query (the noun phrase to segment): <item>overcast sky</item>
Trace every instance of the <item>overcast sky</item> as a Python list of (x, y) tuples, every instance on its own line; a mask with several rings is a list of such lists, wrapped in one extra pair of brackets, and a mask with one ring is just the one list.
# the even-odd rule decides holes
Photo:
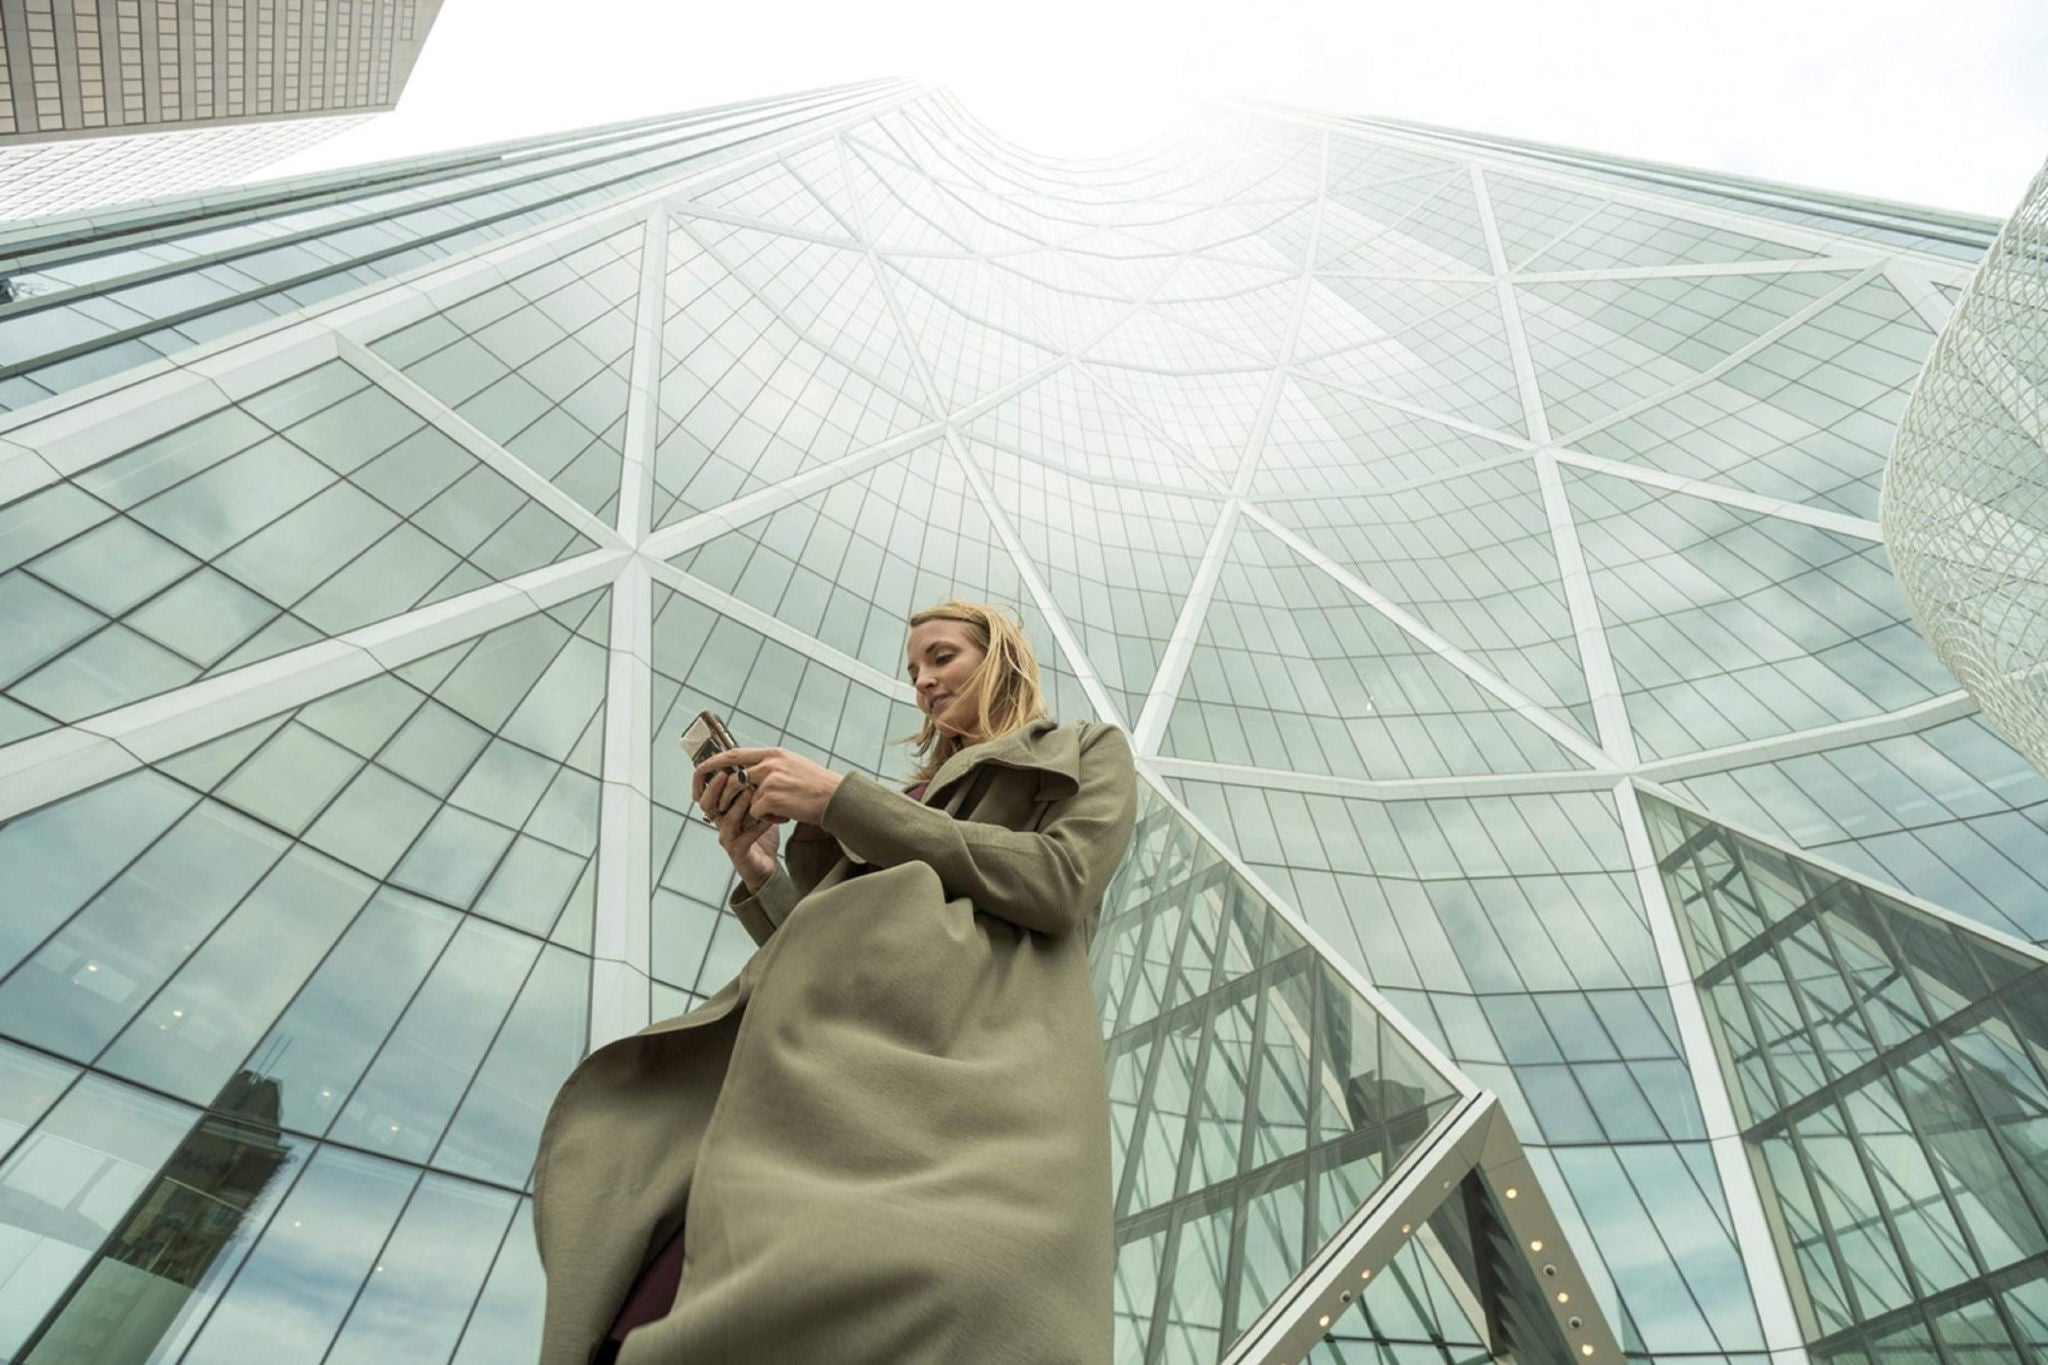
[(1039, 153), (1081, 156), (1117, 152), (1164, 132), (1205, 96), (1243, 94), (1333, 111), (1405, 118), (2004, 217), (2048, 155), (2048, 0), (1714, 0), (1714, 4), (1640, 0), (1228, 0), (723, 0), (715, 5), (656, 0), (448, 0), (398, 110), (271, 169), (291, 174), (874, 77), (904, 75), (947, 86), (983, 121)]

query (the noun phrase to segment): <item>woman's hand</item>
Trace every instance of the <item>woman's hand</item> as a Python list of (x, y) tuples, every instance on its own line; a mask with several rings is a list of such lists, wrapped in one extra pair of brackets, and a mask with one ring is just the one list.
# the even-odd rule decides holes
[(741, 785), (734, 776), (722, 770), (710, 775), (708, 782), (701, 772), (693, 781), (697, 802), (707, 818), (716, 825), (719, 840), (749, 893), (756, 893), (774, 872), (779, 845), (778, 820), (757, 817), (752, 813), (753, 787)]
[(707, 783), (710, 773), (738, 765), (745, 774), (743, 787), (752, 791), (751, 809), (755, 816), (817, 824), (843, 776), (782, 748), (739, 748), (714, 755), (695, 767), (695, 784)]

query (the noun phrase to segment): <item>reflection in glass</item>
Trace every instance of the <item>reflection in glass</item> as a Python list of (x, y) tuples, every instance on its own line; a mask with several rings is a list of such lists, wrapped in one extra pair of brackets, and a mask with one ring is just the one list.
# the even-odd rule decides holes
[(276, 1082), (244, 1070), (232, 1077), (181, 1141), (54, 1306), (23, 1343), (16, 1358), (33, 1365), (89, 1360), (102, 1365), (143, 1365), (233, 1242), (245, 1235), (244, 1220), (288, 1162), (291, 1149), (278, 1128), (279, 1092)]
[[(1459, 1092), (1297, 934), (1162, 796), (1143, 785), (1134, 842), (1108, 893), (1090, 956), (1109, 1058), (1116, 1157), (1119, 1340), (1162, 1352), (1164, 1361), (1213, 1362), (1455, 1102)], [(1433, 1308), (1403, 1338), (1444, 1339)], [(1157, 1282), (1139, 1273), (1136, 1262), (1155, 1245)], [(1385, 1282), (1409, 1293), (1399, 1272)]]
[(2039, 1293), (2048, 1276), (2048, 963), (1645, 793), (1643, 805), (1745, 1130), (1775, 1202), (1773, 1226), (1807, 1293), (1796, 1301), (1818, 1361), (1936, 1357), (1933, 1333), (1995, 1358), (2025, 1358), (2048, 1347), (2037, 1320), (2006, 1305), (2009, 1293)]

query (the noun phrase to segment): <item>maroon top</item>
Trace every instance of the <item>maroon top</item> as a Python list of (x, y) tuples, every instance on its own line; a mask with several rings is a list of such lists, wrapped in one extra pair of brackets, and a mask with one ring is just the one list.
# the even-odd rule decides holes
[(623, 1342), (627, 1333), (639, 1326), (666, 1316), (673, 1307), (683, 1265), (685, 1240), (679, 1228), (663, 1249), (641, 1274), (621, 1309), (607, 1337), (609, 1342)]
[(905, 794), (913, 800), (921, 801), (929, 783), (920, 782), (908, 789)]

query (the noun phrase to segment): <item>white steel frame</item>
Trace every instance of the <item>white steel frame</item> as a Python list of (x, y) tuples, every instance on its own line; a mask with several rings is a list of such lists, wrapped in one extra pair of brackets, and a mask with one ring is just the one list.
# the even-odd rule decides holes
[[(910, 703), (903, 681), (781, 626), (770, 616), (673, 567), (677, 554), (937, 440), (965, 477), (1090, 701), (1104, 717), (1120, 713), (960, 433), (976, 417), (1069, 365), (1086, 372), (1094, 346), (1154, 300), (1194, 249), (1183, 250), (1118, 317), (1029, 374), (949, 409), (905, 323), (880, 249), (864, 236), (844, 240), (693, 202), (693, 197), (819, 144), (841, 147), (846, 129), (927, 93), (911, 87), (807, 127), (708, 172), (390, 281), (72, 391), (0, 420), (0, 499), (18, 499), (168, 428), (332, 358), (344, 359), (597, 544), (577, 557), (0, 748), (0, 820), (20, 814), (597, 587), (613, 587), (589, 1042), (592, 1048), (646, 1024), (650, 1012), (651, 612), (656, 583), (755, 627), (867, 688)], [(1127, 718), (1142, 775), (1200, 830), (1165, 780), (1180, 777), (1384, 800), (1522, 792), (1609, 791), (1622, 827), (1773, 1361), (1791, 1365), (1806, 1358), (1776, 1246), (1745, 1154), (1635, 793), (1687, 803), (1657, 783), (1927, 728), (1976, 711), (1960, 691), (1893, 712), (1674, 759), (1641, 759), (1559, 471), (1566, 465), (1875, 543), (1882, 535), (1871, 521), (1588, 455), (1567, 443), (1722, 373), (1881, 273), (1934, 326), (1948, 311), (1935, 285), (1962, 283), (1966, 267), (1778, 221), (1597, 182), (1602, 198), (1781, 243), (1811, 260), (1521, 274), (1511, 272), (1491, 213), (1486, 171), (1586, 190), (1588, 181), (1481, 149), (1462, 148), (1486, 236), (1494, 283), (1518, 380), (1527, 438), (1394, 398), (1362, 393), (1372, 403), (1491, 439), (1536, 470), (1598, 728), (1596, 744), (1264, 512), (1251, 490), (1316, 273), (1322, 194), (1278, 363), (1265, 370), (1265, 395), (1231, 483), (1189, 495), (1217, 508), (1216, 525), (1140, 713)], [(931, 422), (658, 531), (649, 525), (668, 240), (683, 217), (739, 225), (861, 251), (912, 359)], [(1395, 780), (1322, 777), (1182, 759), (1161, 753), (1162, 739), (1232, 539), (1247, 522), (1274, 536), (1357, 600), (1541, 729), (1587, 765), (1580, 771)], [(500, 282), (529, 263), (637, 225), (645, 232), (618, 512), (612, 523), (596, 518), (364, 344), (439, 309), (438, 300)], [(1520, 319), (1516, 282), (1752, 274), (1798, 270), (1852, 270), (1852, 277), (1697, 377), (1556, 439), (1550, 430)], [(1498, 1185), (1504, 1164), (1524, 1160), (1494, 1102), (1376, 993), (1357, 967), (1210, 831), (1201, 832), (1468, 1100), (1425, 1161), (1420, 1153), (1246, 1336), (1231, 1360), (1293, 1360), (1321, 1334), (1304, 1326), (1345, 1275), (1386, 1263), (1389, 1225), (1442, 1195), (1446, 1173), (1478, 1168)], [(1422, 137), (1268, 106), (1234, 106), (1259, 118), (1317, 129), (1326, 181), (1331, 138), (1356, 135), (1446, 154)], [(2041, 952), (1887, 886), (1878, 889), (2035, 957)], [(1170, 449), (1180, 443), (1103, 384), (1104, 396)], [(1603, 1318), (1589, 1301), (1603, 1359), (1614, 1358)], [(1412, 481), (1416, 486), (1486, 467), (1470, 465)], [(1009, 252), (964, 252), (965, 259), (996, 260)]]

